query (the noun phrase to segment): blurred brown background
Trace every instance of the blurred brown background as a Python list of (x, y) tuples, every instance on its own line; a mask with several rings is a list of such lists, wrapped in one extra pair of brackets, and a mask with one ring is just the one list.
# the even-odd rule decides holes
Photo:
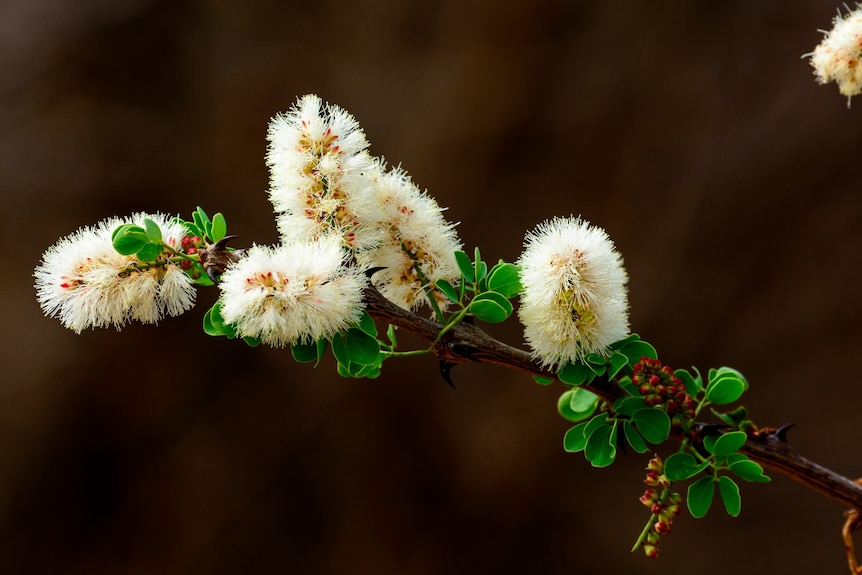
[[(560, 387), (546, 388), (505, 370), (467, 366), (456, 369), (457, 391), (443, 384), (430, 357), (390, 364), (377, 381), (341, 380), (331, 364), (297, 367), (285, 350), (259, 349), (207, 337), (199, 328), (214, 291), (201, 292), (197, 309), (159, 325), (73, 333), (40, 314), (30, 276), (43, 250), (61, 236), (111, 215), (150, 209), (187, 215), (197, 206), (226, 213), (230, 229), (248, 243), (275, 242), (264, 157), (267, 120), (309, 91), (354, 113), (372, 142), (372, 152), (404, 167), (448, 209), (468, 249), (478, 244), (489, 260), (517, 258), (525, 230), (554, 215), (580, 214), (608, 230), (626, 259), (631, 278), (632, 328), (657, 345), (664, 360), (674, 366), (736, 366), (754, 387), (744, 402), (760, 425), (798, 424), (789, 437), (799, 451), (850, 477), (862, 475), (858, 375), (860, 306), (862, 98), (849, 110), (834, 86), (818, 87), (802, 54), (817, 45), (838, 4), (821, 0), (617, 2), (561, 0), (383, 1), (4, 0), (0, 5), (0, 171), (3, 258), (0, 408), (0, 570), (4, 573), (137, 574), (236, 573), (729, 573), (844, 573), (840, 506), (779, 476), (771, 485), (744, 485), (742, 517), (730, 519), (717, 507), (703, 520), (680, 517), (655, 562), (627, 552), (648, 516), (638, 500), (646, 457), (627, 456), (605, 471), (561, 450), (566, 423), (554, 411)], [(521, 331), (514, 325), (493, 332), (518, 345)]]

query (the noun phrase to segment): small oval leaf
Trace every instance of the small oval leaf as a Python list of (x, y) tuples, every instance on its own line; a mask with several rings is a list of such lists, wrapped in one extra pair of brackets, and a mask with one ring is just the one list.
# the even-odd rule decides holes
[(475, 276), (472, 262), (465, 252), (459, 250), (454, 252), (454, 256), (459, 269), (465, 279), (469, 282), (474, 282)]
[(697, 461), (694, 456), (686, 452), (678, 452), (669, 456), (665, 462), (664, 472), (671, 481), (680, 481), (688, 479), (696, 474), (699, 466)]
[(488, 283), (488, 289), (500, 293), (508, 298), (514, 297), (521, 291), (522, 287), (520, 280), (519, 268), (516, 264), (502, 262), (497, 264), (490, 270), (487, 281)]
[(212, 219), (211, 238), (213, 242), (218, 242), (226, 236), (226, 231), (227, 231), (225, 218), (221, 212), (217, 212)]
[(730, 477), (724, 476), (720, 476), (718, 480), (719, 491), (726, 510), (728, 514), (734, 517), (738, 516), (741, 510), (741, 498), (739, 492), (739, 487)]
[(716, 379), (710, 382), (707, 388), (706, 395), (707, 400), (715, 404), (722, 405), (732, 403), (738, 400), (744, 392), (746, 388), (745, 382), (733, 376), (724, 376)]
[(561, 382), (572, 385), (581, 385), (591, 380), (594, 374), (591, 369), (582, 363), (578, 362), (572, 363), (567, 361), (558, 371), (557, 376)]
[(664, 442), (668, 438), (671, 425), (670, 417), (662, 410), (650, 407), (646, 407), (638, 410), (631, 414), (631, 418), (636, 427), (643, 437), (649, 442), (653, 444), (659, 444)]
[(644, 439), (629, 421), (623, 421), (623, 430), (627, 441), (633, 450), (638, 453), (646, 453), (649, 449)]
[(709, 444), (705, 443), (705, 445), (711, 454), (718, 456), (726, 456), (736, 452), (743, 446), (747, 438), (746, 432), (738, 431), (734, 431), (718, 436), (714, 443)]
[(488, 299), (479, 300), (474, 298), (469, 305), (469, 311), (478, 320), (488, 323), (500, 323), (504, 321), (509, 317), (510, 313), (504, 308), (497, 303)]
[(715, 486), (713, 477), (707, 476), (689, 485), (687, 493), (687, 506), (692, 516), (696, 518), (701, 518), (705, 516), (711, 505), (714, 496)]
[(569, 429), (564, 436), (564, 447), (565, 451), (574, 453), (581, 451), (585, 448), (586, 442), (586, 438), (584, 434), (584, 429), (587, 425), (587, 422), (583, 422)]
[(586, 457), (594, 467), (605, 467), (609, 465), (614, 461), (616, 454), (616, 449), (611, 441), (612, 431), (612, 426), (606, 425), (601, 425), (590, 434), (586, 441), (584, 452)]

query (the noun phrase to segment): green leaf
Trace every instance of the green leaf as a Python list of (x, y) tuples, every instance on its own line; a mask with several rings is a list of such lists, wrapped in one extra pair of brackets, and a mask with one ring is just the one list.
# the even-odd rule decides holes
[(164, 248), (161, 244), (147, 243), (135, 254), (137, 259), (141, 262), (144, 263), (152, 262), (156, 260), (162, 252)]
[[(345, 378), (352, 377), (352, 375), (349, 370), (347, 365), (337, 362), (337, 371), (338, 375)], [(333, 348), (334, 351), (334, 345)]]
[(521, 291), (522, 287), (520, 280), (519, 267), (511, 263), (500, 262), (491, 269), (488, 276), (488, 289), (500, 293), (508, 298), (514, 297)]
[(742, 381), (745, 387), (745, 390), (748, 390), (749, 386), (748, 382), (741, 372), (731, 367), (724, 366), (715, 370), (715, 374), (709, 378), (712, 379), (719, 379), (725, 377), (731, 377), (738, 380)]
[(657, 352), (653, 346), (647, 342), (640, 340), (637, 340), (626, 343), (619, 351), (628, 358), (628, 364), (633, 367), (637, 363), (644, 357), (648, 357), (652, 359), (657, 359), (658, 357)]
[(686, 452), (678, 452), (671, 455), (666, 459), (665, 464), (664, 472), (671, 481), (679, 481), (688, 479), (695, 476), (709, 466), (709, 462), (699, 463), (694, 456)]
[(509, 316), (509, 312), (496, 302), (489, 299), (483, 299), (481, 300), (475, 299), (470, 302), (469, 311), (473, 316), (481, 321), (488, 323), (500, 323), (506, 320)]
[(194, 213), (192, 213), (194, 223), (202, 232), (201, 237), (210, 238), (211, 240), (212, 223), (209, 217), (203, 209), (199, 205)]
[(624, 420), (623, 423), (623, 430), (627, 441), (634, 451), (638, 453), (644, 453), (650, 450), (649, 448), (641, 435), (633, 426), (630, 421)]
[(598, 404), (599, 398), (593, 393), (581, 388), (574, 388), (566, 391), (561, 395), (558, 401), (558, 411), (562, 417), (572, 422), (579, 422), (591, 416), (595, 410)]
[(122, 255), (134, 255), (148, 243), (148, 238), (145, 230), (139, 226), (130, 224), (126, 224), (116, 228), (112, 234), (112, 241), (114, 249)]
[(227, 230), (225, 217), (220, 211), (213, 216), (211, 230), (211, 238), (214, 243), (224, 238)]
[(642, 396), (626, 396), (615, 401), (613, 405), (613, 410), (618, 414), (624, 416), (631, 416), (635, 411), (647, 407)]
[(668, 438), (671, 425), (670, 417), (662, 410), (650, 407), (647, 407), (636, 411), (631, 415), (631, 419), (643, 437), (649, 442), (653, 444), (659, 444), (664, 442)]
[(366, 311), (363, 311), (359, 321), (356, 327), (366, 334), (372, 337), (376, 338), (378, 334), (377, 328), (373, 319)]
[(553, 383), (555, 379), (551, 378), (543, 377), (539, 376), (535, 376), (533, 377), (536, 382), (537, 383), (541, 385), (549, 385)]
[(215, 321), (214, 323), (213, 316), (215, 306), (212, 307), (205, 314), (203, 318), (203, 329), (206, 334), (212, 336), (221, 336), (225, 335), (219, 324), (218, 326)]
[(608, 362), (608, 377), (611, 379), (615, 378), (622, 370), (628, 366), (628, 358), (623, 354), (618, 351), (614, 351)]
[(608, 418), (607, 413), (599, 413), (592, 418), (587, 424), (584, 430), (584, 434), (588, 437), (597, 429), (602, 426), (607, 422)]
[(706, 399), (712, 403), (721, 405), (732, 403), (738, 400), (744, 392), (746, 388), (745, 382), (731, 375), (727, 375), (710, 381), (707, 387), (706, 394)]
[(221, 313), (221, 305), (218, 300), (206, 313), (203, 320), (203, 328), (205, 333), (214, 336), (226, 336), (231, 339), (236, 337), (237, 334), (235, 326), (225, 323)]
[(588, 424), (588, 422), (582, 422), (569, 429), (564, 436), (564, 440), (563, 442), (565, 451), (574, 453), (581, 451), (585, 448), (587, 439), (584, 434), (584, 430)]
[(262, 342), (259, 338), (257, 338), (249, 336), (243, 336), (242, 339), (245, 343), (251, 347), (255, 347), (259, 346)]
[(568, 362), (558, 369), (557, 376), (561, 382), (571, 385), (581, 385), (592, 380), (594, 373), (589, 367), (580, 362), (572, 363)]
[(616, 454), (616, 450), (614, 438), (616, 426), (605, 425), (601, 425), (590, 434), (587, 438), (584, 451), (586, 459), (595, 467), (605, 467), (609, 465), (614, 461)]
[(631, 333), (626, 337), (610, 344), (609, 348), (613, 350), (618, 350), (620, 349), (630, 342), (639, 341), (640, 339), (639, 335), (635, 333)]
[(466, 280), (471, 283), (475, 281), (475, 275), (472, 262), (465, 252), (459, 250), (454, 252), (455, 259), (459, 269)]
[(682, 381), (685, 387), (685, 392), (694, 397), (697, 395), (702, 385), (702, 382), (700, 376), (696, 378), (686, 369), (678, 369), (674, 371), (674, 375)]
[(710, 411), (717, 417), (725, 423), (730, 426), (737, 428), (747, 419), (748, 415), (746, 408), (741, 406), (729, 412), (719, 412), (711, 408)]
[(344, 366), (345, 370), (350, 362), (347, 350), (346, 349), (344, 334), (335, 334), (331, 340), (331, 347), (333, 355), (340, 366)]
[(195, 277), (194, 282), (196, 285), (205, 286), (211, 286), (216, 285), (209, 277), (204, 270), (202, 266), (198, 263), (194, 263), (192, 269), (197, 273), (197, 277), (193, 276), (190, 277)]
[(487, 323), (499, 323), (506, 320), (512, 313), (513, 307), (510, 301), (505, 297), (497, 292), (489, 291), (478, 295), (468, 304), (468, 309), (471, 314), (478, 319)]
[(719, 491), (726, 510), (728, 514), (734, 517), (738, 516), (741, 510), (741, 500), (739, 492), (739, 487), (730, 477), (724, 476), (720, 476), (718, 480)]
[(332, 350), (338, 361), (349, 368), (351, 363), (359, 366), (357, 370), (363, 366), (376, 364), (380, 355), (380, 345), (377, 339), (356, 328), (349, 328), (346, 332), (335, 335), (332, 339)]
[(606, 372), (607, 366), (607, 359), (599, 354), (597, 353), (590, 353), (584, 359), (584, 364), (592, 370), (597, 376), (601, 376)]
[(747, 438), (745, 432), (739, 431), (733, 431), (718, 436), (714, 443), (703, 443), (710, 453), (717, 456), (724, 456), (729, 455), (739, 450), (744, 444)]
[(291, 352), (294, 360), (300, 363), (309, 363), (318, 361), (318, 342), (302, 343), (291, 344)]
[(474, 247), (474, 260), (475, 282), (478, 283), (482, 281), (486, 277), (487, 273), (487, 264), (482, 261), (479, 247)]
[(460, 300), (456, 289), (451, 283), (444, 279), (438, 279), (435, 283), (436, 288), (442, 293), (450, 300), (453, 302), (459, 302)]
[(730, 470), (738, 477), (746, 481), (753, 482), (767, 482), (771, 481), (771, 478), (764, 474), (763, 468), (756, 462), (746, 458), (747, 459), (737, 461), (730, 464)]
[(162, 241), (162, 234), (161, 230), (156, 222), (149, 218), (144, 218), (144, 225), (147, 237), (150, 243), (155, 244), (160, 244)]
[(689, 511), (693, 517), (698, 518), (704, 517), (711, 506), (714, 495), (715, 488), (714, 479), (710, 476), (706, 476), (689, 485), (687, 493), (687, 504)]

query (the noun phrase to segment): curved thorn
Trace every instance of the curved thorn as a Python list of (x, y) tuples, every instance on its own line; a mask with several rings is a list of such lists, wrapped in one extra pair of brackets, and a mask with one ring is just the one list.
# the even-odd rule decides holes
[(795, 423), (789, 423), (791, 424), (786, 424), (778, 428), (773, 434), (783, 443), (787, 443), (787, 434), (791, 428), (795, 426)]
[(454, 383), (451, 377), (451, 370), (456, 364), (452, 362), (445, 360), (439, 360), (439, 367), (441, 375), (446, 383), (451, 387), (455, 389)]
[(216, 248), (221, 249), (225, 247), (228, 241), (240, 237), (235, 234), (231, 234), (225, 236), (213, 244)]

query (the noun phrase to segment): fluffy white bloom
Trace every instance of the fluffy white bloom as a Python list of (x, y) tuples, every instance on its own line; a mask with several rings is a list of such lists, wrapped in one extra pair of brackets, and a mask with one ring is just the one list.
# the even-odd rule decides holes
[(81, 229), (60, 240), (45, 252), (35, 271), (37, 298), (45, 314), (59, 319), (64, 326), (78, 333), (87, 328), (114, 326), (118, 329), (131, 320), (154, 324), (166, 315), (175, 316), (193, 307), (196, 293), (191, 280), (178, 265), (167, 263), (142, 270), (133, 269), (139, 263), (134, 256), (124, 256), (114, 250), (111, 238), (113, 230), (123, 224), (143, 225), (144, 218), (150, 218), (159, 225), (165, 243), (179, 251), (184, 233), (183, 225), (171, 223), (164, 215), (140, 213), (128, 218), (112, 218)]
[(819, 83), (824, 84), (833, 81), (837, 83), (841, 94), (848, 97), (848, 108), (852, 96), (862, 93), (862, 6), (843, 16), (839, 13), (833, 20), (833, 27), (831, 31), (826, 32), (823, 40), (810, 55), (810, 62)]
[[(453, 253), (462, 247), (453, 226), (443, 218), (442, 210), (435, 200), (420, 190), (403, 170), (396, 168), (384, 173), (381, 166), (376, 182), (376, 196), (380, 211), (376, 227), (383, 232), (379, 242), (374, 248), (357, 253), (357, 260), (370, 268), (383, 267), (371, 278), (384, 297), (406, 309), (413, 309), (428, 301), (423, 285), (423, 279), (432, 286), (439, 278), (455, 283), (461, 275)], [(438, 303), (443, 307), (446, 300), (440, 299)]]
[(374, 163), (367, 151), (368, 143), (364, 133), (353, 116), (337, 106), (327, 106), (317, 95), (306, 95), (298, 100), (291, 110), (272, 119), (269, 125), (267, 163), (270, 169), (270, 198), (276, 212), (282, 243), (312, 240), (335, 233), (341, 236), (345, 247), (357, 249), (374, 242), (376, 236), (364, 225), (374, 218), (376, 207), (372, 186)]
[(334, 236), (310, 242), (301, 242), (275, 247), (253, 246), (244, 258), (228, 267), (218, 284), (221, 291), (221, 313), (226, 323), (233, 324), (239, 335), (259, 338), (264, 343), (277, 347), (300, 342), (309, 342), (329, 337), (347, 328), (359, 319), (362, 309), (362, 294), (366, 281), (363, 269), (345, 266), (347, 254), (342, 248), (340, 238)]
[(521, 267), (522, 294), (518, 315), (524, 327), (525, 338), (534, 355), (546, 367), (580, 359), (593, 352), (605, 355), (610, 344), (628, 335), (627, 275), (620, 255), (605, 231), (577, 218), (557, 218), (542, 224), (526, 236), (525, 250), (517, 262)]

